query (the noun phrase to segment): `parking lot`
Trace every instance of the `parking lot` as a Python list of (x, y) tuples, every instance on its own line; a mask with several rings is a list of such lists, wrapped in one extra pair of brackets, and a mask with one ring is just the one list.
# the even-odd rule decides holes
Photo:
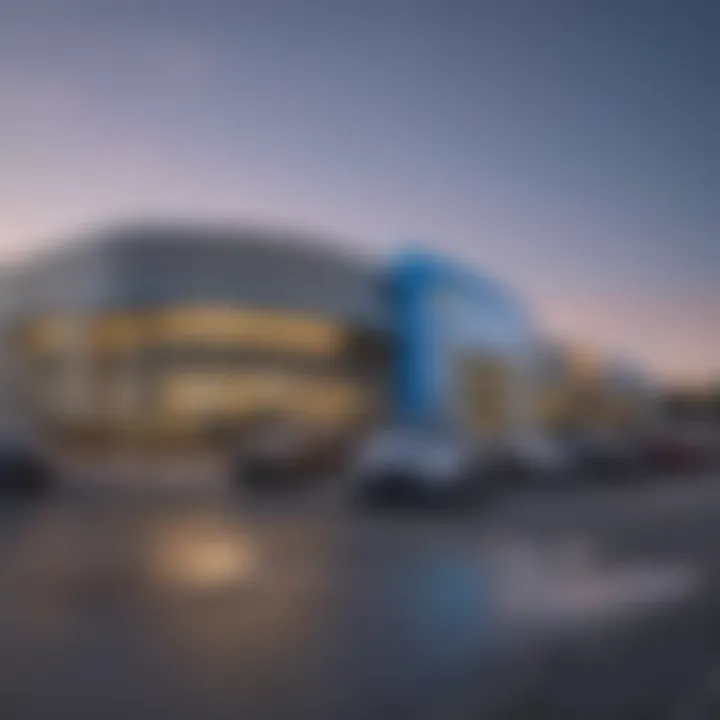
[(218, 489), (148, 492), (67, 487), (36, 503), (4, 503), (0, 508), (0, 630), (3, 673), (0, 682), (2, 717), (350, 718), (541, 717), (662, 717), (706, 679), (720, 647), (716, 615), (720, 505), (720, 484), (709, 478), (678, 478), (614, 488), (580, 486), (576, 492), (524, 492), (466, 514), (361, 511), (327, 490), (299, 499), (278, 499), (255, 503)]

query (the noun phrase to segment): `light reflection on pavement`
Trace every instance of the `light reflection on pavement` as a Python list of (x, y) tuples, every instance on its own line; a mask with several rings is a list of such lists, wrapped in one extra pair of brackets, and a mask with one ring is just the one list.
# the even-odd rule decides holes
[(690, 558), (680, 560), (646, 558), (632, 561), (604, 558), (601, 547), (592, 543), (587, 536), (569, 536), (553, 541), (531, 541), (512, 536), (496, 538), (489, 548), (485, 565), (497, 620), (505, 623), (510, 630), (530, 632), (542, 629), (554, 633), (583, 629), (627, 616), (647, 613), (653, 607), (677, 604), (690, 600), (701, 591), (704, 573), (700, 565)]
[(68, 713), (83, 716), (115, 703), (120, 717), (150, 707), (182, 717), (234, 716), (261, 717), (368, 717), (367, 712), (396, 712), (423, 701), (418, 686), (431, 694), (465, 667), (482, 644), (482, 579), (473, 563), (464, 562), (450, 536), (438, 543), (421, 527), (409, 527), (407, 534), (383, 522), (376, 527), (355, 522), (317, 522), (312, 519), (251, 522), (220, 507), (153, 507), (68, 504), (6, 509), (2, 525), (0, 627), (4, 657), (13, 659), (0, 679), (3, 698), (32, 717), (61, 703)]
[[(14, 717), (333, 718), (427, 717), (480, 689), (479, 675), (497, 653), (536, 651), (539, 637), (565, 627), (580, 637), (655, 608), (686, 602), (702, 590), (704, 565), (693, 555), (666, 557), (655, 548), (636, 557), (608, 557), (605, 549), (615, 530), (608, 518), (605, 533), (579, 533), (577, 527), (541, 538), (522, 532), (523, 522), (502, 518), (450, 519), (320, 513), (253, 514), (227, 502), (103, 502), (61, 497), (36, 506), (0, 506), (0, 654), (0, 708), (12, 708)], [(537, 525), (543, 511), (529, 510)]]

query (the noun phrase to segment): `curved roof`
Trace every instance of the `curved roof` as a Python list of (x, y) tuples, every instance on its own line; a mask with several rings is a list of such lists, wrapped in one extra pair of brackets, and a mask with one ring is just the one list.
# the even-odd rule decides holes
[(16, 302), (21, 312), (91, 311), (156, 307), (177, 304), (230, 303), (314, 313), (373, 327), (383, 327), (387, 325), (386, 307), (383, 301), (382, 273), (361, 259), (332, 248), (326, 238), (305, 233), (250, 227), (231, 228), (218, 225), (147, 223), (120, 226), (85, 236), (63, 249), (41, 255), (18, 273)]

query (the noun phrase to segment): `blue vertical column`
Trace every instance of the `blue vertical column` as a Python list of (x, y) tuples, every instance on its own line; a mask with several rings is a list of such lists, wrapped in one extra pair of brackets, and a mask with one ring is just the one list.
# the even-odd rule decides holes
[(435, 295), (435, 275), (432, 261), (422, 253), (412, 252), (399, 257), (391, 271), (391, 293), (392, 311), (396, 341), (395, 374), (395, 409), (399, 420), (413, 424), (432, 423), (441, 419), (444, 403), (442, 352), (436, 326)]

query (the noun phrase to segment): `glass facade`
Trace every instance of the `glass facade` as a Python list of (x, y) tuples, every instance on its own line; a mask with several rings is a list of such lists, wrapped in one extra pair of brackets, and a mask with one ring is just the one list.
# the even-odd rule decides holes
[(461, 427), (490, 440), (529, 428), (555, 432), (583, 422), (621, 426), (638, 422), (646, 408), (645, 395), (626, 383), (606, 382), (602, 360), (588, 353), (566, 353), (544, 365), (541, 337), (522, 306), (502, 286), (441, 257), (413, 249), (401, 253), (384, 266), (373, 267), (316, 247), (310, 251), (300, 243), (273, 243), (254, 233), (216, 237), (203, 231), (184, 236), (173, 231), (159, 236), (146, 232), (79, 247), (58, 258), (48, 257), (15, 278), (11, 341), (21, 376), (13, 385), (37, 418), (50, 428), (108, 436), (229, 437), (259, 417), (278, 415), (298, 423), (346, 428), (387, 419)]
[(386, 339), (381, 335), (300, 313), (225, 307), (196, 306), (120, 314), (38, 318), (22, 327), (18, 339), (36, 412), (49, 425), (111, 430), (131, 428), (135, 434), (228, 434), (260, 415), (276, 414), (302, 423), (327, 424), (342, 427), (362, 422), (383, 412), (389, 360)]

